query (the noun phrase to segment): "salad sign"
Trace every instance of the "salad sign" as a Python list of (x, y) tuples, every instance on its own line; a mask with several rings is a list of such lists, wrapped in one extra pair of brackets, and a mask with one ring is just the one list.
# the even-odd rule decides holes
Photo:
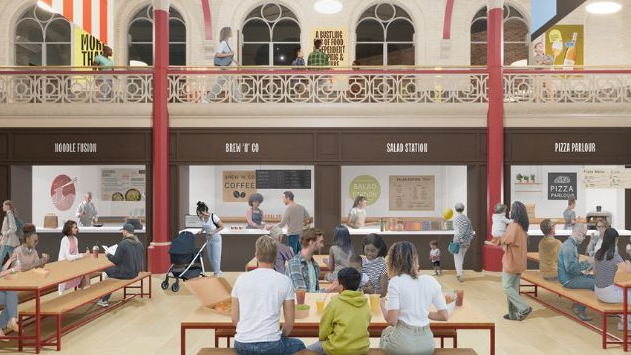
[(571, 197), (577, 198), (577, 173), (548, 173), (548, 200), (567, 200)]

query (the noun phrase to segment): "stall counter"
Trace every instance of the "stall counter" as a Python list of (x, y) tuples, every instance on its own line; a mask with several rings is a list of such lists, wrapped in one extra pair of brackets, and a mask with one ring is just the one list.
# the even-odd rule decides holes
[[(79, 233), (82, 234), (92, 233), (96, 234), (119, 233), (120, 235), (121, 231), (122, 225), (117, 225), (115, 226), (90, 227), (79, 226)], [(60, 227), (56, 228), (52, 228), (36, 227), (37, 233), (57, 233), (61, 234), (62, 228)], [(135, 234), (143, 234), (147, 231), (144, 228), (140, 230), (135, 230)]]

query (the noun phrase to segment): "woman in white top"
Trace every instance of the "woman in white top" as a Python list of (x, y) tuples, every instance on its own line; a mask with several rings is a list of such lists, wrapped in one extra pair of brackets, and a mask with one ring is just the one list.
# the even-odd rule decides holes
[[(231, 27), (223, 27), (220, 31), (219, 40), (220, 44), (215, 53), (214, 60), (214, 66), (227, 67), (233, 63), (236, 65), (240, 65), (235, 59), (235, 54), (228, 42), (232, 35)], [(224, 85), (230, 80), (227, 76), (222, 76), (218, 75), (216, 83), (212, 87), (207, 97), (207, 101), (211, 101), (215, 99), (215, 97), (222, 90)], [(240, 92), (237, 84), (233, 83), (232, 85), (233, 99), (240, 99)]]
[(209, 208), (204, 202), (198, 201), (196, 212), (202, 223), (202, 229), (200, 233), (206, 235), (207, 243), (206, 247), (208, 258), (213, 269), (214, 276), (220, 276), (222, 273), (221, 268), (222, 236), (218, 233), (225, 228), (220, 219), (213, 213), (209, 213)]
[[(64, 236), (61, 241), (59, 250), (58, 261), (66, 260), (73, 261), (88, 256), (89, 252), (81, 253), (79, 251), (78, 240), (77, 235), (79, 231), (76, 221), (69, 220), (64, 223), (62, 231)], [(85, 276), (74, 279), (58, 285), (58, 291), (61, 295), (65, 290), (77, 287), (82, 288), (89, 284), (89, 276)]]
[[(381, 298), (381, 308), (383, 315), (389, 326), (383, 332), (381, 336), (380, 347), (390, 355), (431, 355), (434, 350), (434, 341), (430, 326), (430, 320), (441, 321), (448, 321), (448, 313), (446, 303), (439, 284), (436, 279), (428, 275), (419, 275), (418, 270), (418, 255), (416, 249), (412, 243), (403, 240), (391, 246), (386, 259), (388, 274), (391, 278), (388, 287), (388, 298)], [(436, 312), (429, 311), (431, 303), (436, 308)]]
[(3, 262), (7, 255), (9, 256), (13, 253), (14, 249), (21, 244), (17, 235), (17, 213), (11, 200), (7, 200), (3, 202), (3, 210), (5, 213), (1, 229), (2, 237), (0, 241), (1, 245), (0, 252), (0, 263)]
[(348, 226), (352, 228), (361, 228), (365, 226), (366, 211), (365, 209), (367, 205), (367, 201), (366, 197), (360, 195), (355, 198), (354, 203), (352, 208), (349, 212), (347, 223)]

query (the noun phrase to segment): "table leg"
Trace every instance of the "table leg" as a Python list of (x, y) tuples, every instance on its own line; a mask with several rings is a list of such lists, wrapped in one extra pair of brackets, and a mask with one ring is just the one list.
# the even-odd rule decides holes
[(490, 355), (495, 355), (495, 326), (492, 326), (490, 329)]
[(40, 305), (41, 299), (41, 293), (39, 287), (36, 291), (36, 297), (35, 301), (36, 303), (35, 326), (35, 342), (36, 342), (35, 346), (36, 354), (40, 354), (41, 344), (41, 303)]
[(628, 314), (628, 299), (627, 295), (628, 287), (624, 285), (623, 290), (623, 324), (623, 335), (622, 333), (623, 341), (623, 351), (626, 352), (628, 351), (628, 333), (627, 335), (628, 327), (628, 320), (627, 322)]
[(186, 349), (186, 345), (185, 341), (186, 335), (186, 328), (182, 326), (181, 327), (181, 355), (185, 355)]

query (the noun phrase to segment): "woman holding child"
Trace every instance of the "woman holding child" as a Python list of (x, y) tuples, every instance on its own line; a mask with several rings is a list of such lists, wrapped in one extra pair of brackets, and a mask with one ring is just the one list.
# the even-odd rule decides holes
[[(390, 326), (384, 330), (381, 336), (380, 347), (391, 355), (428, 355), (433, 353), (435, 345), (432, 332), (430, 328), (430, 320), (447, 321), (449, 317), (445, 300), (440, 285), (436, 279), (428, 275), (422, 275), (418, 273), (418, 255), (416, 249), (412, 243), (405, 241), (395, 243), (390, 247), (387, 258), (387, 269), (390, 280), (388, 287), (388, 298), (381, 298), (381, 309), (384, 317)], [(437, 310), (436, 312), (429, 311), (432, 303)]]

